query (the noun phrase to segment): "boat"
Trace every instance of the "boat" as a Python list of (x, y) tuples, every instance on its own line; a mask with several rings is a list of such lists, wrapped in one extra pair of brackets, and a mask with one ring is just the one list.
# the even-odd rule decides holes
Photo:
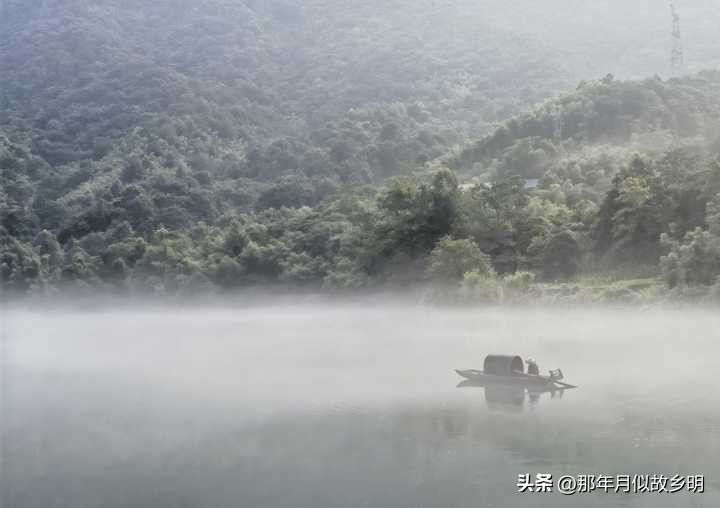
[(484, 361), (483, 370), (469, 369), (456, 371), (460, 376), (466, 379), (460, 386), (512, 385), (544, 391), (548, 390), (576, 388), (576, 386), (563, 382), (564, 375), (560, 369), (551, 370), (547, 376), (539, 374), (525, 372), (523, 359), (516, 355), (487, 355)]

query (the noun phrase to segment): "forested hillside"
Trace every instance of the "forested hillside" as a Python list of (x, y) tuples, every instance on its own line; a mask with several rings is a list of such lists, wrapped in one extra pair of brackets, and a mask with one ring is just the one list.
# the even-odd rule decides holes
[(697, 154), (717, 153), (720, 143), (720, 71), (706, 71), (693, 76), (666, 81), (656, 78), (640, 81), (617, 81), (610, 74), (602, 80), (583, 82), (575, 90), (543, 103), (528, 112), (505, 122), (492, 133), (467, 147), (456, 157), (448, 159), (449, 166), (482, 182), (518, 176), (529, 179), (541, 179), (543, 184), (587, 185), (575, 188), (576, 192), (605, 192), (609, 187), (610, 179), (621, 165), (639, 152), (656, 156), (665, 152), (682, 148)]
[[(667, 47), (658, 48), (655, 18), (608, 41), (571, 47), (566, 41), (588, 20), (576, 19), (561, 0), (543, 6), (518, 0), (508, 7), (497, 1), (413, 2), (170, 0), (53, 0), (30, 2), (8, 0), (0, 17), (0, 148), (3, 287), (22, 292), (74, 287), (170, 291), (280, 284), (350, 288), (434, 280), (483, 294), (538, 280), (553, 281), (600, 273), (664, 276), (669, 286), (712, 285), (720, 271), (718, 250), (720, 73), (708, 70), (685, 78), (623, 81), (641, 65), (662, 75)], [(697, 22), (688, 67), (712, 66), (718, 41)], [(617, 60), (617, 51), (633, 42), (637, 50)], [(702, 5), (690, 12), (697, 20), (713, 11)], [(618, 17), (607, 9), (609, 26)]]

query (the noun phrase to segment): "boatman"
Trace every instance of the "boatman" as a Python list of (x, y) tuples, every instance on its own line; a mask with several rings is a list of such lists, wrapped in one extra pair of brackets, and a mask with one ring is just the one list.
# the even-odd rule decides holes
[(527, 373), (530, 375), (539, 375), (539, 368), (536, 362), (533, 358), (528, 358), (526, 361), (527, 365), (528, 363)]

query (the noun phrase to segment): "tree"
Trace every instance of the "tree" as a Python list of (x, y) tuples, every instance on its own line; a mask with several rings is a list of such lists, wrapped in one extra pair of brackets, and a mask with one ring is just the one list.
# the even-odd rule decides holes
[(54, 284), (58, 282), (63, 265), (64, 259), (64, 252), (55, 235), (47, 230), (42, 230), (36, 237), (33, 243), (36, 251), (40, 258), (44, 280), (50, 284)]
[(71, 284), (78, 282), (85, 284), (92, 284), (97, 283), (97, 260), (88, 254), (76, 241), (73, 241), (66, 253), (65, 259), (62, 271), (62, 277), (65, 282)]
[(281, 178), (259, 196), (256, 203), (256, 208), (260, 210), (285, 207), (295, 208), (314, 205), (317, 201), (315, 193), (315, 189), (309, 180), (301, 176), (294, 175)]
[(403, 253), (415, 258), (421, 255), (427, 255), (439, 239), (450, 234), (458, 215), (458, 199), (459, 195), (457, 178), (451, 170), (441, 170), (434, 173), (429, 182), (416, 182), (404, 180), (395, 180), (390, 188), (381, 195), (378, 202), (382, 218), (376, 229), (375, 236), (383, 246), (383, 255), (388, 258), (397, 253)]
[(627, 168), (623, 169), (613, 180), (613, 187), (607, 194), (601, 206), (592, 232), (595, 253), (599, 256), (609, 254), (616, 261), (630, 261), (651, 264), (656, 264), (660, 254), (660, 235), (667, 230), (672, 206), (669, 194), (660, 176), (651, 163), (640, 158), (636, 157)]
[(444, 238), (437, 243), (430, 256), (428, 272), (435, 281), (446, 283), (459, 283), (467, 272), (474, 272), (486, 276), (490, 276), (494, 274), (489, 256), (485, 255), (475, 243), (467, 239), (454, 240), (450, 238)]
[(715, 197), (712, 201), (707, 204), (706, 211), (706, 220), (708, 227), (710, 233), (720, 238), (720, 193), (715, 196)]
[(42, 262), (30, 245), (23, 243), (8, 235), (0, 229), (0, 279), (4, 288), (21, 292), (29, 291), (36, 284), (41, 273)]
[(226, 255), (220, 261), (216, 268), (215, 277), (219, 286), (226, 288), (233, 288), (238, 287), (241, 283), (244, 270), (243, 269), (242, 265), (230, 257)]
[(553, 235), (547, 243), (543, 252), (543, 277), (548, 280), (564, 279), (569, 278), (577, 274), (579, 268), (580, 248), (574, 234), (567, 229)]
[(121, 174), (121, 178), (122, 182), (127, 184), (141, 180), (146, 176), (146, 169), (142, 160), (138, 156), (133, 156), (126, 161)]
[(681, 242), (674, 241), (667, 235), (662, 236), (663, 245), (670, 251), (660, 259), (660, 266), (665, 280), (670, 287), (680, 286), (711, 285), (717, 281), (720, 274), (720, 237), (699, 228), (687, 233)]

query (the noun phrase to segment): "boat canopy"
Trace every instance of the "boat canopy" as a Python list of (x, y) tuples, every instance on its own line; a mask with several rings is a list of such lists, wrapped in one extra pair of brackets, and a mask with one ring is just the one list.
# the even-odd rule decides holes
[(485, 357), (483, 370), (487, 374), (502, 376), (506, 376), (513, 375), (514, 372), (519, 372), (524, 373), (524, 362), (520, 356), (506, 355), (488, 355)]

